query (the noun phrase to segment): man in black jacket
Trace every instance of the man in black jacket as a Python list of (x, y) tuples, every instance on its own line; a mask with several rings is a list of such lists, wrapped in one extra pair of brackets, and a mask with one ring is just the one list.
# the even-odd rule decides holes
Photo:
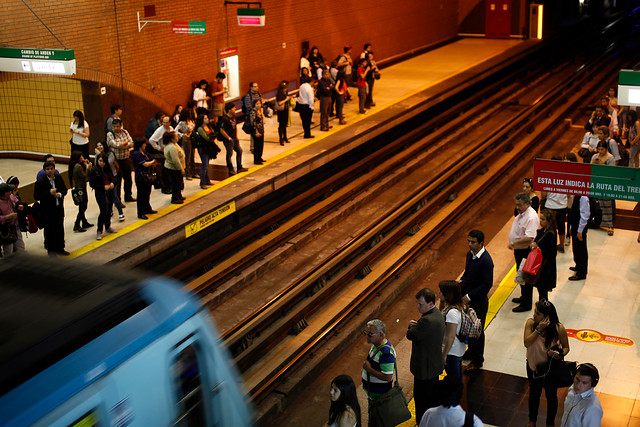
[(482, 323), (483, 329), (481, 336), (478, 338), (469, 338), (468, 348), (462, 359), (471, 361), (466, 367), (465, 372), (469, 373), (477, 370), (482, 367), (484, 360), (484, 352), (485, 340), (484, 329), (488, 308), (488, 294), (493, 284), (493, 275), (494, 265), (491, 257), (484, 247), (484, 233), (479, 230), (473, 230), (469, 232), (467, 240), (470, 250), (467, 254), (466, 259), (465, 270), (460, 281), (463, 297), (463, 303), (469, 305), (476, 313)]
[(37, 180), (34, 187), (34, 199), (39, 201), (45, 216), (44, 235), (44, 245), (50, 255), (58, 254), (66, 256), (70, 254), (65, 250), (64, 231), (64, 197), (67, 193), (67, 188), (62, 177), (58, 174), (55, 174), (55, 164), (47, 160), (44, 165), (45, 176)]
[(442, 356), (442, 346), (445, 330), (444, 316), (435, 305), (435, 293), (430, 289), (423, 288), (416, 295), (417, 307), (422, 316), (417, 320), (411, 320), (408, 329), (406, 336), (412, 343), (412, 349), (410, 365), (410, 370), (414, 377), (414, 395), (416, 414), (416, 423), (420, 422), (421, 417), (426, 410), (439, 404), (436, 397), (439, 377), (444, 368)]

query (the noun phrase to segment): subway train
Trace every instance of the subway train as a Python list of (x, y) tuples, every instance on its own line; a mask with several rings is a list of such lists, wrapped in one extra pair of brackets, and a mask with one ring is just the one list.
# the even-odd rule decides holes
[(94, 266), (60, 259), (20, 255), (0, 260), (0, 425), (5, 426), (220, 426), (254, 426), (253, 411), (228, 353), (218, 342), (218, 333), (207, 310), (197, 300), (181, 291), (179, 283), (172, 280), (119, 269), (114, 266)]

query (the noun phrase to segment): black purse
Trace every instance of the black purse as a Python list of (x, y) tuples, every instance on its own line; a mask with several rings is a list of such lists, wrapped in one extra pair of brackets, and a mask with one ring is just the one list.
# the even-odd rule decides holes
[(153, 167), (149, 167), (147, 172), (145, 173), (141, 172), (140, 174), (142, 178), (143, 181), (148, 185), (153, 185), (157, 180), (157, 173), (155, 168)]
[(6, 244), (11, 243), (15, 243), (18, 239), (17, 228), (15, 224), (11, 222), (6, 222), (0, 226), (0, 241)]
[(76, 187), (71, 190), (71, 192), (73, 201), (76, 206), (79, 206), (80, 204), (88, 202), (88, 197), (86, 191), (86, 189), (81, 187)]

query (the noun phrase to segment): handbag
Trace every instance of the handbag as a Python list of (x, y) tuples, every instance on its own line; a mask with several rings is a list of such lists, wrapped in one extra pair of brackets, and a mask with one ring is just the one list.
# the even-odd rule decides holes
[[(394, 359), (394, 366), (395, 382), (392, 388), (381, 396), (369, 400), (369, 416), (375, 421), (375, 425), (381, 427), (394, 427), (410, 419), (411, 417), (406, 398), (398, 382), (397, 369), (397, 365)], [(371, 376), (367, 373), (368, 381)]]
[(142, 172), (141, 173), (142, 180), (148, 185), (150, 185), (154, 184), (157, 180), (157, 173), (154, 167), (150, 167), (148, 171), (146, 173)]
[(535, 276), (539, 273), (543, 260), (543, 256), (541, 251), (539, 247), (532, 250), (527, 257), (526, 261), (523, 266), (523, 273)]
[(76, 206), (79, 206), (80, 204), (88, 202), (88, 198), (86, 193), (86, 189), (81, 187), (74, 187), (71, 192), (73, 201)]
[(300, 113), (302, 108), (301, 106), (302, 104), (298, 102), (296, 102), (294, 108), (293, 106), (293, 111)]
[[(566, 361), (563, 359), (558, 359), (550, 358), (548, 361), (537, 365), (536, 370), (533, 375), (534, 378), (545, 378), (545, 382), (548, 384), (558, 388), (565, 388), (571, 386), (573, 383), (577, 370), (578, 363), (574, 361)], [(560, 350), (560, 347), (555, 346), (550, 349)]]
[(12, 222), (4, 222), (0, 227), (0, 238), (1, 242), (6, 244), (11, 243), (15, 243), (18, 239), (17, 229), (16, 225)]

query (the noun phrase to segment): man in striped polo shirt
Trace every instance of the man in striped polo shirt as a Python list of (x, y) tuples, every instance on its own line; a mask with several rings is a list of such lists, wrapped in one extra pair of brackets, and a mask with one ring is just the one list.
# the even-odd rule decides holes
[[(371, 346), (366, 360), (363, 365), (362, 377), (363, 387), (367, 395), (369, 400), (374, 399), (388, 391), (392, 388), (392, 384), (396, 354), (394, 348), (385, 336), (386, 330), (385, 324), (381, 320), (375, 319), (368, 322), (364, 331), (367, 341)], [(369, 427), (376, 427), (374, 422), (369, 416)]]

